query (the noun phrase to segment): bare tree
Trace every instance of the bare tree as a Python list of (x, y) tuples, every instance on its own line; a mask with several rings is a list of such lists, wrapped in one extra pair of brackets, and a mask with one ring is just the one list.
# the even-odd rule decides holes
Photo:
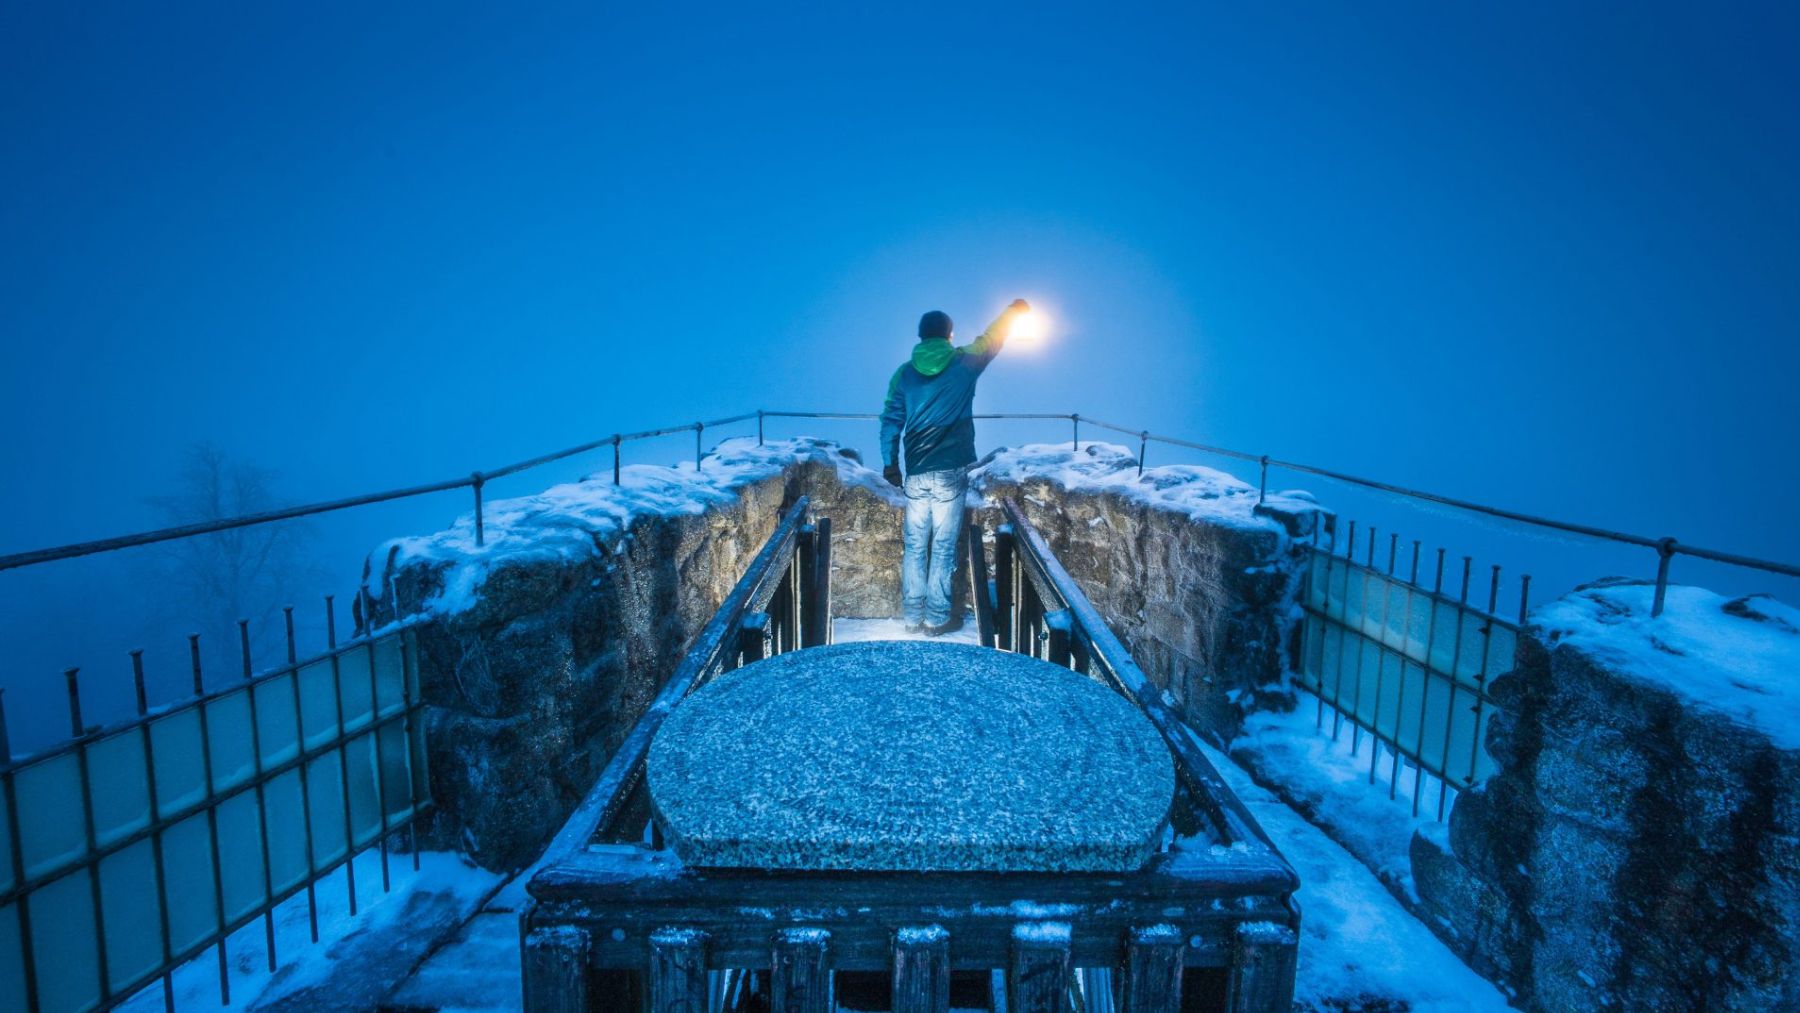
[[(165, 629), (201, 632), (211, 668), (223, 662), (230, 671), (238, 658), (237, 621), (248, 618), (252, 627), (252, 662), (258, 669), (284, 655), (281, 606), (294, 602), (296, 594), (321, 584), (310, 550), (314, 532), (302, 521), (283, 521), (228, 530), (169, 542), (157, 555), (153, 576), (159, 608), (156, 622)], [(177, 490), (149, 501), (171, 526), (212, 521), (279, 508), (273, 471), (231, 458), (211, 443), (189, 448)]]

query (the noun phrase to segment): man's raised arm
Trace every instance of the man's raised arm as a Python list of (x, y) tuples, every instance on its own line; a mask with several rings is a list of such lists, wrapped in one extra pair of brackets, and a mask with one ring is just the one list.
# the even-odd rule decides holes
[(1015, 299), (989, 326), (976, 340), (961, 350), (967, 355), (973, 356), (980, 360), (982, 367), (999, 354), (1011, 329), (1014, 319), (1021, 314), (1029, 311), (1029, 304), (1024, 299)]

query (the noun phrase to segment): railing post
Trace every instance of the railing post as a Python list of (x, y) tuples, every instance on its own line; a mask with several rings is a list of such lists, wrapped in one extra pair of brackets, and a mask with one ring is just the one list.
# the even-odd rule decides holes
[(1173, 925), (1164, 924), (1145, 927), (1133, 927), (1127, 934), (1127, 942), (1121, 972), (1119, 1013), (1171, 1013), (1180, 1009), (1183, 966), (1183, 940), (1180, 931)]
[(996, 645), (1000, 650), (1015, 651), (1017, 626), (1015, 576), (1016, 564), (1016, 544), (1014, 530), (1010, 524), (1001, 523), (995, 530), (995, 627)]
[(1258, 505), (1262, 505), (1266, 499), (1266, 493), (1268, 469), (1270, 458), (1266, 455), (1262, 455), (1259, 460), (1260, 468), (1260, 476)]
[(789, 928), (778, 932), (773, 947), (770, 986), (770, 1008), (781, 1013), (830, 1013), (831, 975), (827, 952), (829, 931), (813, 928)]
[(757, 438), (758, 446), (764, 445), (764, 424), (765, 414), (763, 409), (757, 409)]
[(621, 478), (621, 447), (622, 439), (621, 435), (616, 434), (612, 437), (613, 461), (613, 485), (619, 485)]
[(697, 473), (701, 468), (702, 464), (702, 450), (704, 423), (700, 422), (694, 423), (695, 439), (695, 460)]
[(738, 646), (741, 657), (740, 665), (747, 665), (771, 656), (773, 618), (767, 612), (752, 612), (744, 615), (740, 620), (738, 636)]
[(1138, 478), (1142, 476), (1145, 466), (1147, 451), (1147, 442), (1150, 434), (1147, 430), (1140, 433), (1140, 452), (1138, 456), (1137, 467), (1137, 472)]
[(1072, 655), (1072, 616), (1066, 608), (1046, 612), (1044, 616), (1046, 631), (1046, 650), (1044, 660), (1063, 668), (1071, 667)]
[[(11, 758), (10, 743), (4, 706), (4, 690), (0, 688), (0, 804), (4, 809), (0, 816), (4, 818), (10, 842), (10, 871), (14, 885), (22, 885), (26, 880), (20, 825)], [(21, 953), (22, 976), (29, 1013), (38, 1013), (36, 973), (32, 929), (30, 893), (21, 893), (17, 901), (19, 933), (17, 938)]]
[(1656, 547), (1659, 557), (1658, 568), (1651, 614), (1653, 618), (1660, 616), (1664, 608), (1670, 566), (1677, 542), (1673, 537), (1665, 537), (1657, 543)]
[(649, 1009), (663, 1013), (704, 1013), (709, 1007), (705, 933), (692, 928), (666, 927), (654, 931), (650, 937)]
[(949, 1002), (950, 965), (949, 958), (949, 933), (936, 924), (927, 926), (907, 926), (897, 930), (893, 945), (893, 978), (891, 1005), (892, 1013), (947, 1013)]
[(1072, 452), (1077, 452), (1079, 449), (1079, 431), (1080, 415), (1077, 413), (1072, 413), (1070, 417), (1072, 425)]
[(476, 544), (479, 548), (485, 544), (484, 532), (483, 490), (485, 479), (481, 471), (471, 473), (471, 481), (473, 490), (475, 509), (475, 528)]
[(591, 1008), (588, 981), (590, 943), (588, 931), (578, 926), (554, 925), (530, 928), (523, 938), (523, 1013), (587, 1013)]
[(797, 537), (795, 551), (797, 567), (799, 605), (798, 628), (796, 640), (801, 648), (819, 645), (818, 633), (819, 619), (816, 602), (818, 528), (816, 524), (806, 524), (801, 527)]
[(1013, 929), (1006, 987), (1009, 1013), (1068, 1013), (1071, 964), (1071, 930), (1067, 923), (1038, 922), (1017, 924)]
[(1233, 1013), (1259, 1013), (1263, 1011), (1288, 1010), (1292, 1005), (1298, 944), (1297, 935), (1291, 928), (1271, 922), (1253, 922), (1237, 925), (1232, 964), (1230, 969), (1227, 1008)]

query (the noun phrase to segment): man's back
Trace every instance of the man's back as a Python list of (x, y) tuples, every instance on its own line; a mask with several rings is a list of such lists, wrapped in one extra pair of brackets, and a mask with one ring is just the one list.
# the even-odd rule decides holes
[(924, 338), (915, 346), (910, 360), (892, 374), (882, 415), (881, 438), (884, 465), (898, 464), (898, 448), (903, 436), (907, 474), (918, 474), (966, 467), (976, 461), (972, 405), (978, 378), (1002, 348), (1012, 318), (1024, 308), (1021, 301), (1008, 308), (975, 342), (959, 348), (952, 345), (948, 336)]

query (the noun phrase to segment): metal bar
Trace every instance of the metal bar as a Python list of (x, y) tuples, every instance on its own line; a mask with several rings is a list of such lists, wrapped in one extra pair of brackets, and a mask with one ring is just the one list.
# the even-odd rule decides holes
[[(260, 725), (255, 687), (251, 685), (244, 688), (248, 706), (253, 755), (254, 790), (259, 826), (259, 837), (264, 897), (265, 902), (272, 901), (273, 892), (263, 757), (260, 742)], [(277, 967), (276, 942), (272, 903), (264, 913), (266, 952), (268, 969), (272, 974)], [(246, 682), (251, 680), (252, 663), (247, 619), (240, 619), (238, 623), (243, 675)]]
[(1266, 498), (1269, 459), (1267, 455), (1263, 455), (1259, 462), (1260, 472), (1258, 502), (1259, 506), (1265, 502)]
[(468, 479), (457, 479), (402, 489), (244, 515), (236, 517), (177, 526), (134, 534), (0, 556), (0, 570), (4, 570), (120, 549), (350, 508), (459, 488), (468, 484)]
[(1453, 730), (1457, 691), (1459, 687), (1456, 672), (1460, 665), (1460, 651), (1472, 561), (1472, 556), (1464, 556), (1461, 584), (1456, 616), (1456, 628), (1453, 642), (1448, 685), (1450, 695), (1446, 708), (1445, 728), (1439, 767), (1441, 772), (1437, 814), (1438, 823), (1444, 820), (1448, 785), (1448, 765), (1450, 742)]
[[(146, 720), (139, 724), (146, 777), (146, 791), (152, 823), (156, 825), (150, 837), (160, 936), (159, 943), (161, 948), (165, 1007), (168, 1013), (174, 1013), (174, 1000), (171, 980), (167, 970), (173, 966), (170, 942), (169, 903), (166, 882), (160, 809), (157, 785), (154, 743), (149, 724)], [(130, 650), (137, 716), (141, 719), (148, 719), (148, 707), (142, 649)]]
[(1657, 542), (1658, 566), (1651, 613), (1652, 618), (1659, 617), (1664, 609), (1665, 599), (1671, 560), (1676, 548), (1676, 541), (1672, 538), (1665, 538)]
[(763, 410), (759, 409), (756, 414), (757, 418), (757, 440), (758, 446), (764, 445), (764, 430), (765, 418)]
[[(358, 913), (354, 860), (357, 852), (351, 806), (350, 778), (347, 751), (348, 736), (344, 713), (340, 659), (334, 654), (329, 661), (333, 691), (340, 787), (344, 826), (346, 885), (349, 914), (353, 917)], [(297, 670), (294, 677), (298, 692), (299, 674)], [(304, 750), (304, 739), (300, 746)]]
[[(207, 808), (208, 835), (215, 902), (215, 925), (220, 937), (217, 947), (221, 1005), (230, 1005), (230, 984), (228, 954), (224, 938), (225, 916), (221, 859), (216, 805)], [(209, 717), (204, 705), (196, 707), (200, 732), (203, 775), (207, 798), (212, 799), (217, 792), (211, 750)], [(205, 696), (198, 633), (189, 634), (190, 659), (194, 694), (197, 700)]]
[(1430, 620), (1428, 626), (1425, 659), (1422, 669), (1424, 673), (1421, 691), (1417, 746), (1415, 752), (1416, 770), (1412, 804), (1412, 816), (1416, 818), (1421, 804), (1424, 764), (1424, 730), (1427, 717), (1430, 691), (1432, 682), (1431, 661), (1435, 648), (1436, 620), (1438, 616), (1445, 559), (1445, 549), (1441, 547), (1436, 551), (1436, 564)]
[[(1167, 444), (1273, 466), (1490, 516), (1593, 538), (1657, 548), (1663, 540), (1494, 507), (1318, 467), (1151, 433), (1089, 418), (1091, 425)], [(1, 570), (274, 521), (432, 493), (469, 485), (469, 479), (459, 479), (99, 540), (0, 556)], [(1800, 566), (1697, 546), (1673, 545), (1671, 552), (1731, 565), (1800, 578)], [(876, 420), (874, 413), (793, 412), (759, 410), (701, 425), (721, 425), (756, 417), (759, 422), (759, 442), (765, 417), (853, 420)], [(489, 479), (505, 476), (591, 450), (609, 442), (603, 438), (485, 472)], [(1070, 418), (1078, 428), (1080, 415), (1072, 413), (981, 413), (976, 419), (1044, 420)], [(615, 483), (618, 469), (618, 441), (647, 438), (684, 430), (686, 425), (612, 436), (615, 449)]]
[(703, 441), (704, 423), (694, 423), (695, 443), (695, 463), (697, 472), (701, 469), (702, 465)]
[(291, 606), (284, 606), (288, 663), (291, 670), (290, 682), (296, 739), (296, 750), (301, 760), (297, 768), (298, 772), (307, 873), (306, 890), (311, 941), (316, 944), (319, 940), (318, 918), (315, 883), (318, 872), (314, 846), (310, 798), (310, 773), (306, 759), (306, 743), (299, 675), (295, 665), (297, 659)]
[(611, 440), (613, 452), (613, 485), (619, 485), (621, 480), (621, 436), (615, 434)]
[(1149, 437), (1149, 433), (1145, 431), (1140, 433), (1140, 449), (1137, 462), (1137, 474), (1140, 478), (1143, 473), (1145, 466), (1147, 454), (1147, 445)]
[[(107, 956), (105, 922), (99, 877), (97, 836), (93, 808), (89, 757), (85, 744), (77, 753), (80, 801), (85, 839), (85, 873), (88, 880), (96, 943), (95, 947), (98, 993), (103, 1004), (112, 994)], [(71, 723), (77, 738), (82, 737), (83, 729), (79, 697), (78, 668), (65, 669), (69, 700)]]
[(475, 507), (474, 514), (476, 545), (481, 546), (485, 544), (484, 533), (483, 489), (485, 479), (480, 471), (472, 473), (471, 480)]
[[(4, 689), (0, 687), (0, 801), (3, 805), (9, 839), (12, 843), (10, 850), (11, 875), (14, 883), (22, 887), (25, 877), (20, 821), (14, 782), (15, 778), (4, 701)], [(28, 893), (21, 891), (16, 900), (20, 930), (21, 964), (28, 1007), (27, 1013), (39, 1013), (32, 926)]]

